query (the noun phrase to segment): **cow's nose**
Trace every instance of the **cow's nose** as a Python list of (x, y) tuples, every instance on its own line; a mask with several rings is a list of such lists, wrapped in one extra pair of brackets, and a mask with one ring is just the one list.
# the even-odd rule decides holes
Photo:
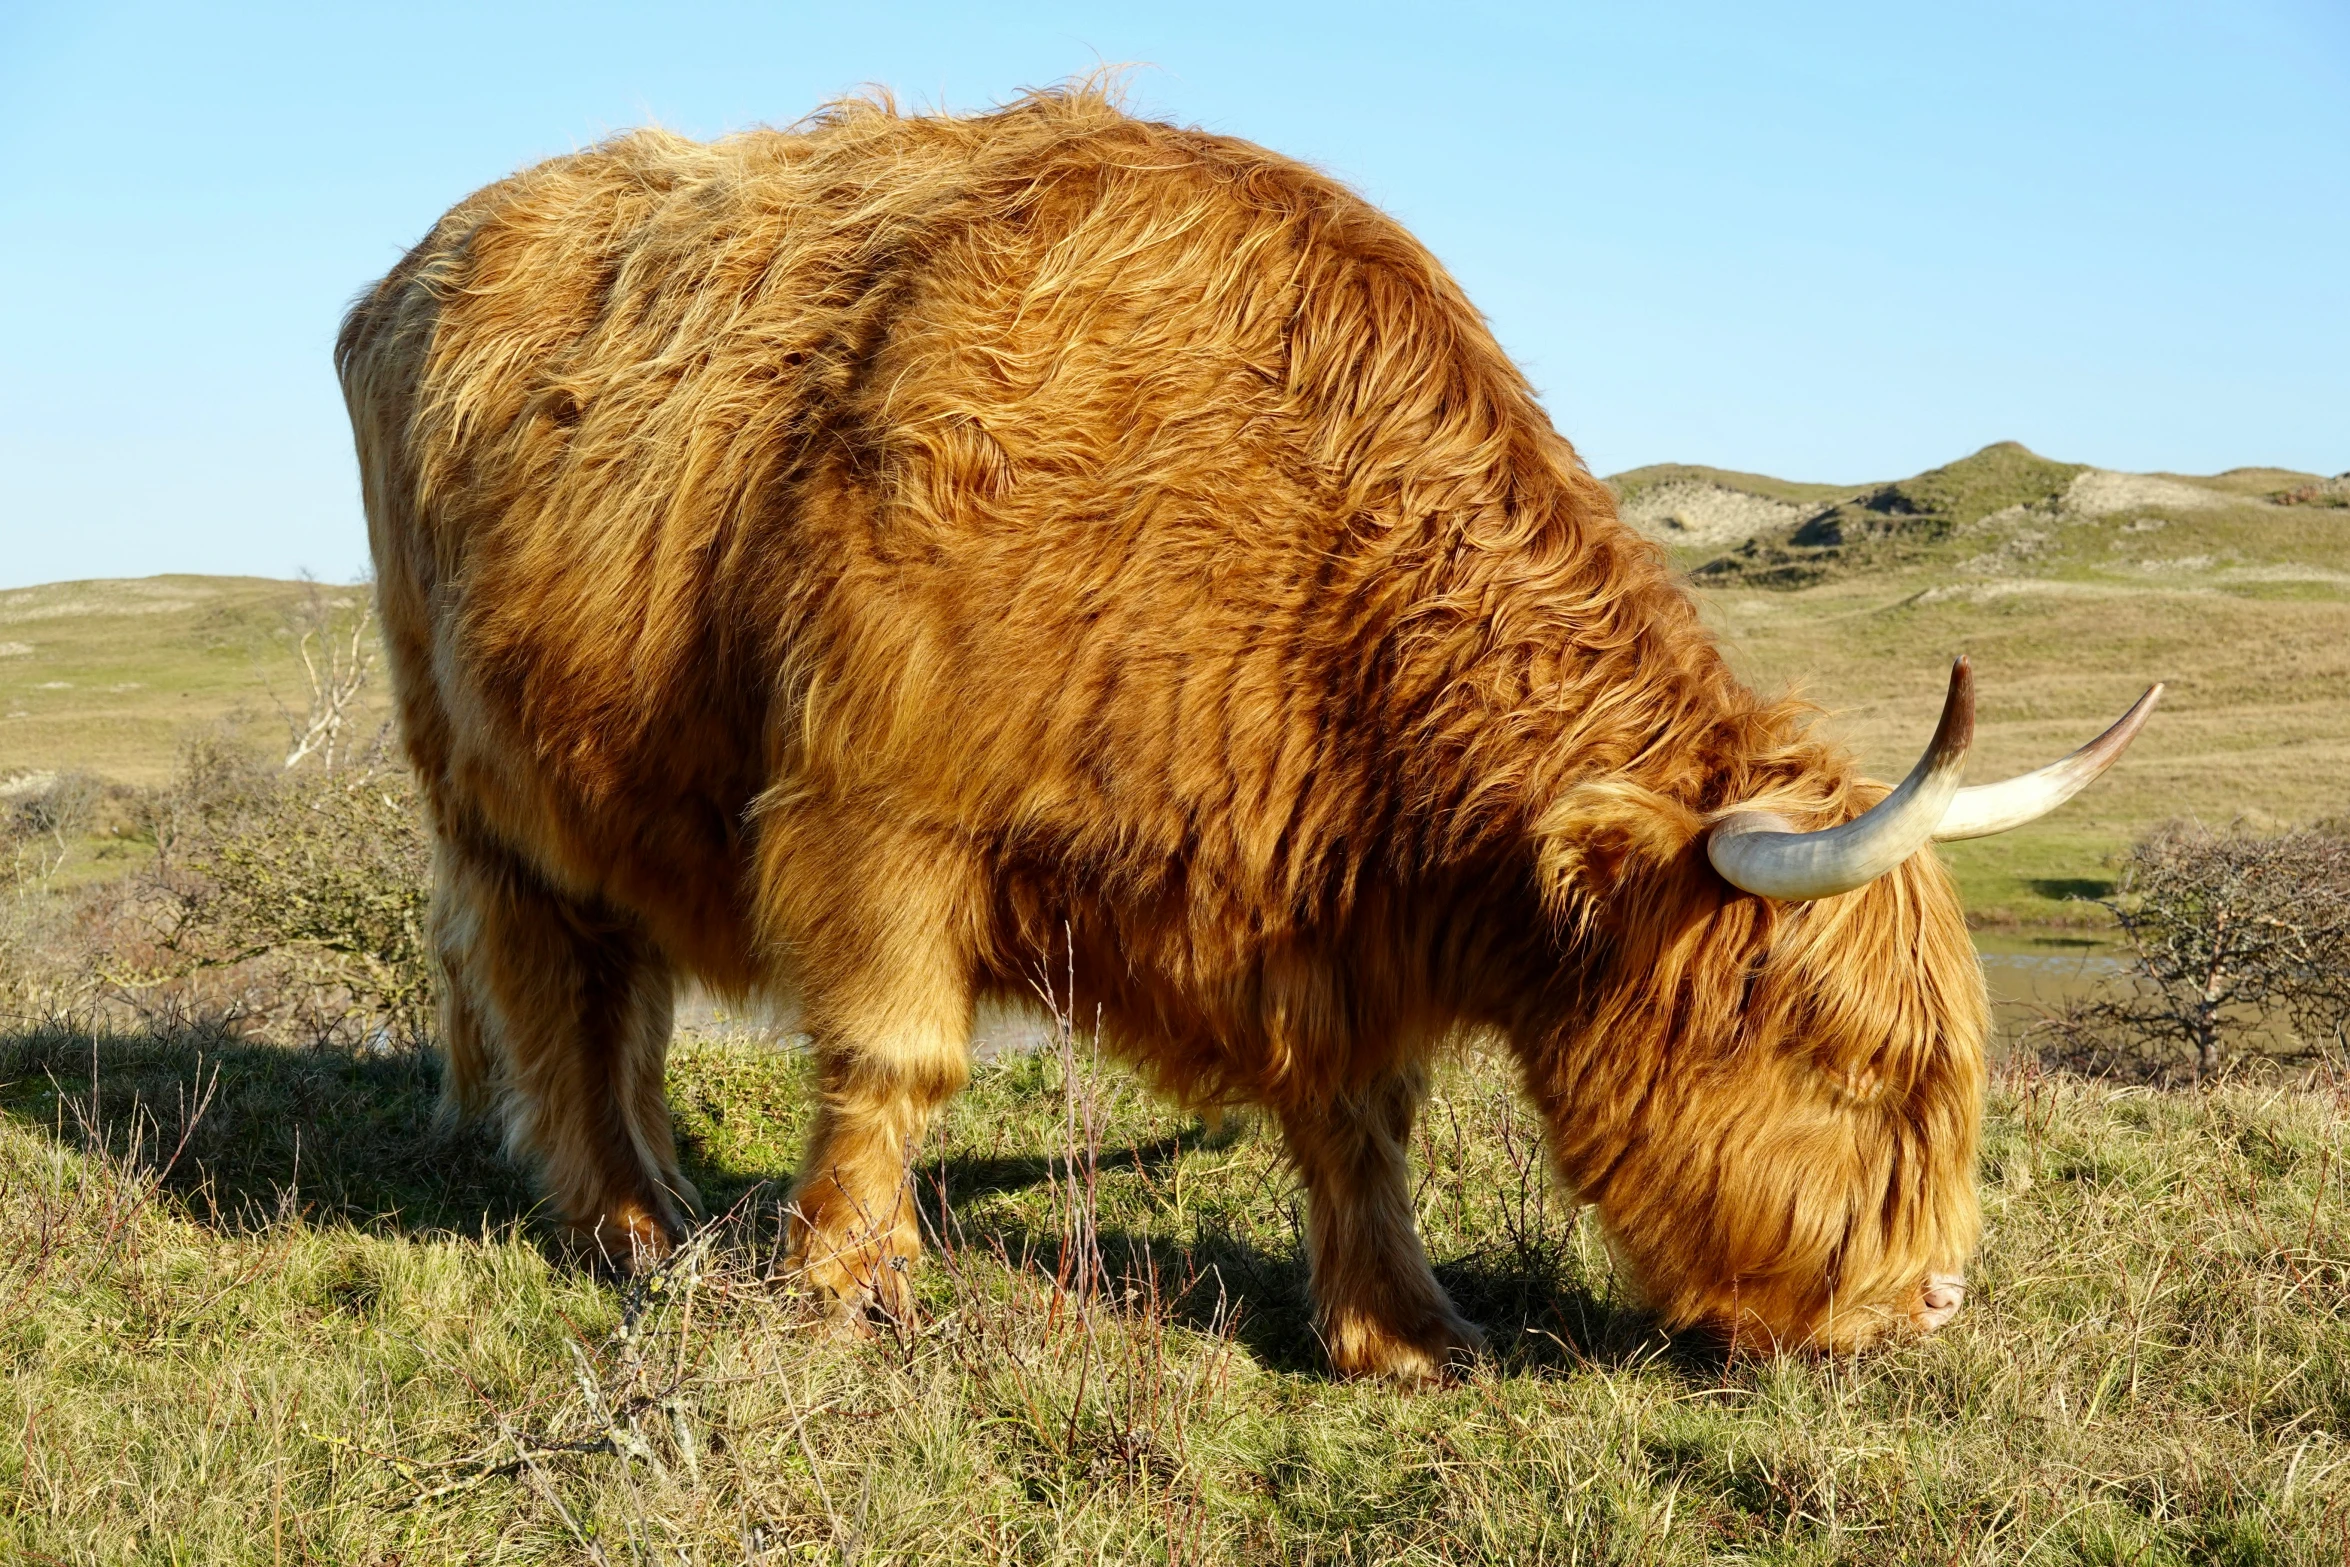
[(1913, 1321), (1921, 1331), (1931, 1332), (1943, 1326), (1960, 1309), (1965, 1297), (1965, 1283), (1963, 1277), (1955, 1274), (1933, 1274), (1928, 1277), (1921, 1292), (1919, 1307), (1913, 1315)]

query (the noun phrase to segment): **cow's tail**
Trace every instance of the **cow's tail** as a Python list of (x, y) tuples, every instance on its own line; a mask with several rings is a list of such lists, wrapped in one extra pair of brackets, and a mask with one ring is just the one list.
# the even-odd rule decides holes
[(438, 230), (350, 308), (335, 344), (334, 359), (352, 425), (374, 569), (378, 621), (404, 748), (428, 803), (435, 843), (430, 945), (436, 969), (438, 1037), (443, 1057), (442, 1108), (444, 1122), (484, 1116), (495, 1110), (504, 1073), (494, 1016), (470, 974), (481, 895), (446, 835), (453, 802), (444, 783), (448, 723), (431, 664), (435, 587), (443, 573), (423, 505), (414, 424), (437, 314), (434, 272), (446, 259), (442, 233)]

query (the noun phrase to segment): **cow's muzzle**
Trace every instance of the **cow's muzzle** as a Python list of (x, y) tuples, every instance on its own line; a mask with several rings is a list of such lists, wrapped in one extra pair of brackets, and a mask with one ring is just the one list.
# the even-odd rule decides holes
[(1930, 1274), (1922, 1288), (1918, 1303), (1912, 1314), (1913, 1324), (1922, 1332), (1932, 1332), (1946, 1324), (1958, 1311), (1964, 1302), (1966, 1289), (1964, 1278), (1958, 1274)]

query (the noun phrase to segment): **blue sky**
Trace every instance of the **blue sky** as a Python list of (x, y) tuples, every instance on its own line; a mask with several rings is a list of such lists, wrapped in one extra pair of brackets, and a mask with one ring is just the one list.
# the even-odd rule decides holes
[(1108, 61), (1130, 63), (1137, 108), (1258, 141), (1336, 172), (1408, 224), (1454, 269), (1594, 469), (1682, 459), (1838, 482), (1903, 475), (2008, 437), (2054, 456), (2125, 468), (2350, 467), (2350, 7), (2337, 0), (2180, 4), (1427, 7), (1229, 5), (58, 6), (0, 1), (0, 585), (169, 571), (356, 574), (366, 553), (347, 436), (327, 354), (343, 306), (460, 194), (513, 168), (649, 120), (700, 135), (789, 120), (868, 81), (915, 102), (969, 110)]

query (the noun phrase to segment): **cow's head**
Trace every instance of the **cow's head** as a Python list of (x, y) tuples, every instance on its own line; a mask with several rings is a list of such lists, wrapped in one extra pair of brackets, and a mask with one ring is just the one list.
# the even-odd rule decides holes
[(1957, 1311), (1979, 1226), (1974, 1180), (1987, 1025), (1987, 1000), (1954, 887), (1927, 843), (2002, 831), (2054, 808), (2112, 763), (2153, 709), (2157, 686), (2108, 732), (2061, 763), (2001, 784), (1962, 790), (1958, 782), (1972, 730), (1972, 680), (1961, 658), (1933, 744), (1905, 781), (1873, 803), (1849, 778), (1805, 778), (1712, 815), (1622, 781), (1571, 788), (1541, 823), (1542, 880), (1562, 945), (1575, 957), (1545, 1019), (1524, 1036), (1529, 1085), (1546, 1110), (1563, 1178), (1596, 1209), (1616, 1250), (1669, 1324), (1709, 1326), (1741, 1346), (1858, 1347), (1906, 1324), (1930, 1331)]

